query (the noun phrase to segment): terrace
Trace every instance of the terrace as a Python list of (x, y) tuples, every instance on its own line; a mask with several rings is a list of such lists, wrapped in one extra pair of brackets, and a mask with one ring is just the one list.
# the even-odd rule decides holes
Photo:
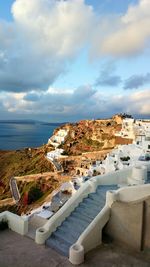
[[(0, 243), (0, 267), (13, 267), (11, 266), (19, 267), (35, 267), (33, 266), (40, 267), (72, 267), (73, 265), (69, 262), (67, 258), (62, 256), (53, 250), (42, 245), (42, 246), (37, 245), (34, 241), (26, 237), (24, 237), (14, 232), (9, 230), (4, 230), (6, 231), (0, 233), (1, 242)], [(148, 267), (150, 260), (150, 255), (144, 252), (140, 253), (135, 252), (131, 250), (125, 248), (121, 248), (113, 243), (105, 244), (90, 252), (86, 256), (86, 263), (79, 266), (84, 267), (99, 267), (101, 262), (103, 267), (113, 266), (114, 267), (127, 267), (125, 266), (132, 267)]]

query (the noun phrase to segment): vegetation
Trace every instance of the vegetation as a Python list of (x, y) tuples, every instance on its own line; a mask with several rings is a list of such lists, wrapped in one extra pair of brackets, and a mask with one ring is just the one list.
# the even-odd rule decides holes
[(9, 184), (10, 177), (17, 176), (21, 176), (31, 174), (53, 171), (54, 170), (53, 166), (50, 162), (46, 160), (45, 155), (47, 149), (46, 145), (42, 147), (37, 149), (30, 149), (32, 150), (26, 149), (14, 151), (0, 151), (0, 171), (1, 169), (0, 176), (0, 183), (1, 181), (0, 188), (0, 200), (4, 199), (5, 198), (10, 198), (11, 196), (9, 185)]
[(123, 161), (127, 161), (130, 160), (130, 157), (128, 156), (127, 157), (123, 157), (119, 158)]
[(95, 147), (100, 146), (102, 146), (102, 143), (98, 142), (100, 141), (94, 140), (93, 140), (89, 138), (90, 139), (86, 139), (82, 140), (88, 145), (95, 146)]
[[(69, 155), (80, 155), (85, 152), (90, 152), (99, 151), (105, 149), (109, 149), (113, 148), (116, 144), (116, 140), (115, 133), (119, 131), (121, 127), (121, 122), (122, 116), (119, 121), (118, 123), (115, 119), (93, 120), (83, 120), (78, 122), (74, 124), (68, 124), (69, 130), (69, 132), (67, 137), (65, 141), (61, 146), (67, 153)], [(125, 115), (124, 113), (123, 116)]]
[(31, 187), (28, 193), (28, 204), (31, 204), (39, 199), (43, 196), (43, 192), (41, 190), (38, 185)]
[(146, 161), (150, 161), (150, 155), (146, 155), (145, 159)]
[(68, 155), (68, 152), (64, 150), (61, 154), (62, 155)]

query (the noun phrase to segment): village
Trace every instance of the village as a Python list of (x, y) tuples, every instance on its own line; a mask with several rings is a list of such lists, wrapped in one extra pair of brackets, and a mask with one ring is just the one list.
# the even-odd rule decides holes
[[(29, 211), (26, 215), (23, 214), (24, 217), (33, 217), (33, 215), (47, 219), (48, 219), (63, 206), (68, 199), (81, 187), (83, 183), (87, 181), (93, 177), (106, 174), (114, 171), (121, 170), (138, 165), (142, 161), (150, 161), (150, 121), (139, 120), (135, 120), (132, 118), (125, 118), (122, 122), (122, 127), (120, 131), (115, 135), (126, 139), (133, 140), (132, 144), (124, 145), (117, 145), (116, 149), (109, 150), (99, 151), (91, 153), (83, 153), (81, 158), (77, 156), (73, 157), (64, 155), (65, 154), (63, 149), (58, 147), (63, 144), (67, 135), (69, 131), (68, 129), (61, 129), (48, 140), (48, 144), (52, 144), (55, 149), (47, 153), (46, 157), (53, 165), (56, 172), (55, 175), (60, 176), (67, 177), (67, 182), (62, 183), (60, 187), (60, 192), (58, 189), (53, 192), (51, 201), (46, 202), (42, 205), (33, 210)], [(49, 177), (49, 175), (54, 175), (54, 173), (45, 173), (43, 174), (35, 175), (31, 175), (23, 177), (14, 177), (10, 182), (10, 186), (13, 198), (12, 203), (19, 201), (20, 195), (17, 184), (20, 181), (31, 181), (38, 178), (42, 179), (45, 177)], [(139, 184), (139, 181), (135, 180), (128, 184)], [(141, 183), (145, 183), (142, 180)]]
[[(137, 201), (137, 200), (148, 196), (150, 178), (149, 174), (150, 166), (150, 121), (144, 120), (135, 120), (132, 118), (123, 118), (121, 130), (117, 132), (115, 136), (130, 140), (129, 144), (117, 145), (114, 149), (101, 151), (82, 153), (82, 156), (68, 156), (62, 148), (59, 148), (64, 142), (69, 132), (69, 129), (60, 129), (47, 141), (55, 148), (44, 156), (53, 164), (55, 170), (55, 174), (45, 173), (36, 175), (36, 179), (48, 179), (50, 175), (57, 176), (62, 181), (60, 187), (53, 191), (50, 198), (48, 196), (41, 205), (28, 211), (20, 216), (12, 214), (6, 211), (0, 214), (0, 220), (7, 218), (9, 222), (9, 228), (34, 240), (39, 244), (46, 244), (60, 253), (68, 257), (71, 263), (75, 264), (79, 264), (83, 262), (85, 253), (95, 247), (97, 243), (101, 243), (101, 240), (93, 240), (90, 246), (87, 236), (91, 233), (85, 231), (87, 226), (88, 231), (93, 231), (93, 227), (91, 222), (98, 217), (98, 225), (102, 221), (101, 230), (108, 220), (111, 207), (118, 195), (127, 201)], [(18, 184), (24, 181), (33, 181), (35, 178), (34, 174), (22, 177), (13, 177), (10, 181), (10, 186), (12, 194), (13, 203), (18, 203), (20, 199), (20, 194)], [(66, 225), (61, 229), (61, 224), (69, 214), (75, 214), (70, 218), (73, 225), (78, 219), (83, 227), (75, 237), (74, 239), (73, 230), (71, 227), (71, 238), (67, 234)], [(91, 205), (98, 205), (98, 197), (100, 198), (101, 212)], [(92, 215), (86, 210), (91, 208), (96, 210)], [(77, 209), (81, 204), (83, 200), (83, 210)], [(107, 229), (113, 236), (111, 226)], [(63, 237), (65, 233), (68, 237), (69, 242)], [(84, 212), (88, 219), (87, 222), (84, 216)], [(133, 200), (130, 194), (132, 188)], [(118, 238), (119, 233), (113, 235)], [(76, 237), (78, 241), (74, 244)], [(129, 188), (129, 200), (128, 197), (128, 189)], [(112, 223), (117, 225), (116, 221)], [(132, 245), (138, 246), (136, 243)], [(83, 235), (83, 238), (78, 238)], [(88, 195), (91, 196), (89, 200)]]

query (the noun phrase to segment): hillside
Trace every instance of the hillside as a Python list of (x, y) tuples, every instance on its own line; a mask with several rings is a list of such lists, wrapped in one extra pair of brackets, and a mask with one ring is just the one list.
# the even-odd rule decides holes
[(126, 139), (120, 138), (118, 139), (114, 134), (120, 130), (121, 130), (121, 126), (122, 118), (118, 116), (114, 116), (112, 119), (100, 120), (101, 119), (95, 120), (86, 120), (80, 121), (74, 124), (67, 124), (55, 130), (55, 135), (59, 129), (69, 129), (69, 132), (67, 137), (63, 145), (59, 146), (65, 150), (64, 154), (71, 155), (79, 155), (83, 153), (83, 152), (87, 152), (98, 151), (108, 149), (112, 149), (114, 148), (116, 144), (124, 144), (129, 143), (132, 141)]
[(12, 151), (0, 151), (0, 200), (4, 198), (11, 197), (10, 191), (9, 188), (9, 181), (11, 177), (16, 176), (20, 176), (45, 172), (53, 171), (53, 165), (45, 159), (45, 155), (46, 147), (40, 147), (42, 148), (34, 149), (27, 149)]
[[(23, 182), (19, 181), (18, 187), (21, 195), (21, 212), (24, 208), (22, 208), (22, 200), (24, 204), (24, 198), (27, 193), (34, 187), (41, 191), (42, 195), (40, 196), (44, 200), (46, 196), (59, 186), (62, 182), (61, 177), (57, 174), (54, 178), (54, 168), (50, 161), (47, 160), (45, 156), (48, 151), (55, 150), (52, 146), (47, 144), (47, 145), (35, 149), (27, 148), (22, 150), (10, 151), (0, 151), (0, 200), (9, 199), (11, 196), (9, 184), (10, 178), (16, 176), (21, 176), (21, 177), (29, 175), (36, 174), (36, 176), (30, 182), (26, 177)], [(64, 154), (69, 155), (68, 160), (66, 165), (66, 160), (62, 161), (61, 163), (64, 168), (67, 171), (65, 172), (70, 174), (69, 169), (75, 171), (75, 167), (81, 164), (82, 153), (87, 152), (91, 152), (88, 157), (92, 158), (92, 153), (94, 152), (103, 154), (97, 157), (103, 158), (105, 154), (106, 154), (118, 144), (127, 144), (132, 142), (132, 140), (124, 139), (120, 137), (116, 137), (115, 133), (121, 130), (122, 121), (122, 117), (117, 115), (110, 119), (100, 120), (102, 119), (92, 120), (83, 120), (76, 123), (68, 123), (59, 127), (60, 128), (55, 129), (53, 136), (54, 138), (59, 133), (60, 129), (67, 130), (67, 135), (63, 144), (59, 145), (59, 147), (64, 149)], [(41, 173), (51, 172), (52, 174), (48, 176), (48, 180), (41, 177)], [(94, 153), (94, 160), (96, 160), (96, 154)], [(76, 156), (80, 157), (79, 159), (75, 160)], [(64, 178), (68, 180), (68, 178)]]

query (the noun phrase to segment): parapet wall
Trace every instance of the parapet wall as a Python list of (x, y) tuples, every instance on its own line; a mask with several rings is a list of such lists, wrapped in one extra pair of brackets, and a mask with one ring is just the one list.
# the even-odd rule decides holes
[(28, 220), (24, 219), (21, 217), (8, 211), (6, 211), (1, 213), (0, 214), (0, 220), (1, 222), (4, 218), (4, 220), (8, 221), (8, 225), (9, 229), (11, 229), (13, 231), (22, 235), (25, 235), (28, 231)]
[(110, 218), (105, 230), (108, 235), (112, 237), (115, 242), (121, 243), (131, 248), (139, 251), (140, 250), (145, 250), (150, 249), (150, 229), (149, 225), (150, 219), (150, 190), (149, 193), (149, 197), (147, 197), (142, 200), (130, 202), (125, 202), (117, 201), (113, 203), (111, 209), (110, 214)]
[(150, 184), (146, 184), (142, 185), (138, 185), (129, 187), (125, 187), (118, 190), (117, 190), (115, 194), (116, 196), (117, 201), (124, 202), (128, 203), (129, 202), (137, 201), (141, 199), (141, 200), (149, 196), (150, 194)]
[[(55, 231), (57, 227), (61, 225), (61, 224), (71, 213), (88, 194), (92, 192), (95, 192), (98, 185), (103, 185), (122, 184), (126, 184), (127, 186), (128, 180), (128, 179), (132, 177), (132, 175), (133, 167), (129, 167), (127, 168), (122, 170), (116, 171), (103, 175), (96, 176), (92, 178), (87, 182), (81, 186), (81, 187), (74, 196), (70, 198), (64, 206), (51, 218), (48, 221), (42, 228), (37, 229), (36, 233), (36, 237), (35, 239), (36, 243), (40, 244), (44, 244), (47, 238)], [(112, 203), (112, 201), (106, 201), (107, 206), (110, 207)], [(145, 192), (144, 190), (143, 188), (143, 192)], [(147, 195), (147, 190), (146, 193)]]
[(111, 209), (110, 214), (110, 218), (107, 225), (105, 230), (108, 235), (112, 237), (115, 242), (122, 243), (128, 247), (130, 247), (136, 250), (141, 250), (142, 234), (143, 211), (143, 202), (134, 203), (130, 203), (118, 202), (118, 201), (113, 203)]

